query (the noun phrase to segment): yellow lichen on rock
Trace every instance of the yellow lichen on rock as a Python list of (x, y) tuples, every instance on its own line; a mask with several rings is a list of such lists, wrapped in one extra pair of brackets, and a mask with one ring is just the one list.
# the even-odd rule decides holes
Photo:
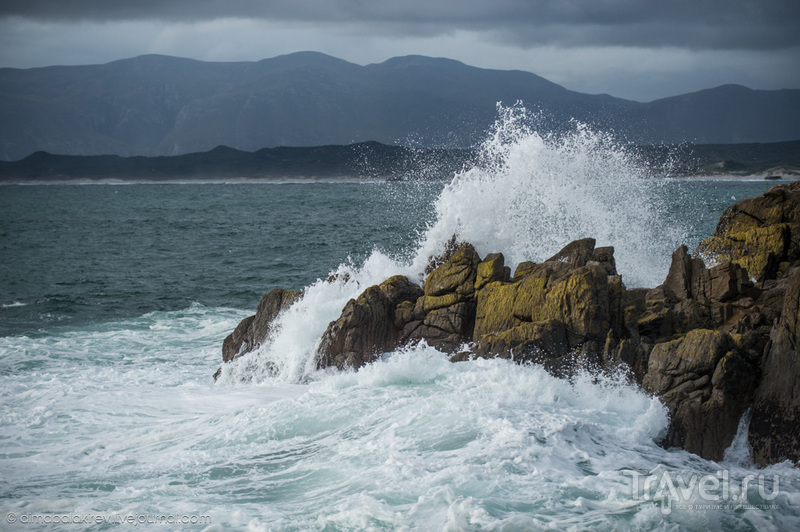
[(425, 296), (438, 296), (456, 291), (461, 295), (471, 295), (474, 291), (476, 272), (480, 259), (472, 246), (468, 244), (463, 244), (455, 249), (446, 261), (431, 272), (425, 283), (424, 290)]
[(483, 287), (476, 295), (477, 302), (474, 338), (479, 339), (483, 336), (514, 327), (522, 321), (514, 316), (513, 311), (519, 288), (519, 283), (507, 284), (499, 282), (493, 282)]
[(461, 296), (454, 292), (438, 296), (424, 296), (419, 299), (418, 305), (420, 305), (423, 312), (425, 313), (442, 308), (451, 306), (461, 301)]
[(504, 256), (500, 253), (496, 253), (487, 255), (482, 262), (478, 263), (477, 274), (474, 286), (475, 291), (479, 290), (490, 282), (507, 280), (508, 275), (504, 263)]
[(485, 336), (490, 343), (496, 337), (511, 342), (522, 341), (533, 323), (558, 322), (573, 335), (578, 343), (588, 339), (601, 340), (605, 338), (611, 325), (608, 275), (601, 265), (593, 263), (558, 275), (559, 268), (541, 267), (530, 271), (529, 275), (513, 283), (490, 282), (477, 293), (477, 303), (474, 339), (481, 342)]
[(534, 307), (530, 321), (540, 321), (557, 320), (563, 322), (573, 333), (586, 338), (601, 339), (605, 337), (609, 328), (609, 306), (607, 284), (607, 274), (599, 264), (591, 264), (575, 270), (567, 278), (548, 288), (543, 304)]
[(763, 280), (772, 274), (776, 274), (780, 262), (786, 255), (790, 241), (791, 227), (787, 224), (775, 224), (762, 227), (752, 227), (739, 231), (730, 231), (709, 238), (698, 244), (697, 253), (707, 260), (719, 263), (733, 262), (745, 268), (750, 276), (758, 280)]
[(777, 185), (760, 196), (744, 199), (727, 208), (721, 217), (713, 236), (701, 242), (696, 251), (704, 259), (719, 263), (731, 261), (745, 268), (751, 278), (761, 281), (778, 278), (788, 271), (790, 264), (800, 258), (800, 183), (799, 181), (788, 184)]

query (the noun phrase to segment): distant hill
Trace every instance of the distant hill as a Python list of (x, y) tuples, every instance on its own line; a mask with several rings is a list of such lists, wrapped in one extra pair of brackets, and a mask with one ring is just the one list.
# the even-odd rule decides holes
[(247, 178), (268, 179), (329, 179), (346, 178), (385, 179), (414, 178), (433, 179), (451, 177), (474, 157), (474, 153), (468, 150), (418, 149), (368, 142), (344, 146), (294, 147), (265, 148), (254, 152), (246, 152), (223, 146), (219, 146), (207, 152), (170, 156), (146, 157), (142, 156), (124, 157), (113, 155), (89, 156), (56, 155), (45, 152), (37, 152), (19, 161), (0, 161), (0, 182), (87, 180), (142, 180), (146, 181), (181, 180), (205, 180)]
[[(0, 182), (64, 181), (69, 180), (135, 180), (139, 181), (265, 179), (447, 179), (480, 160), (474, 150), (414, 148), (367, 142), (343, 146), (297, 147), (264, 148), (255, 152), (247, 152), (223, 146), (205, 152), (172, 156), (143, 157), (53, 155), (46, 152), (37, 152), (19, 161), (0, 161)], [(672, 176), (708, 174), (761, 174), (800, 178), (800, 141), (764, 144), (747, 144), (656, 146), (631, 146), (658, 172), (667, 167)]]
[(519, 100), (547, 114), (547, 127), (558, 129), (573, 118), (616, 133), (627, 141), (643, 144), (693, 142), (697, 143), (774, 142), (800, 139), (800, 90), (757, 91), (738, 86), (725, 86), (642, 104), (605, 95), (591, 95), (570, 91), (532, 73), (474, 68), (452, 60), (414, 56), (394, 58), (380, 64), (360, 66), (319, 53), (303, 52), (255, 62), (211, 63), (165, 56), (149, 55), (100, 65), (0, 70), (0, 159), (17, 160), (39, 151), (69, 155), (175, 155), (208, 151), (220, 145), (251, 152), (265, 147), (343, 145), (368, 141), (426, 147), (465, 148), (478, 142), (495, 119), (497, 101), (510, 105)]
[(714, 144), (704, 144), (696, 145), (686, 144), (675, 146), (658, 145), (642, 146), (635, 148), (655, 169), (667, 169), (671, 175), (750, 175), (761, 174), (765, 176), (772, 175), (782, 175), (786, 177), (800, 178), (800, 141), (772, 143)]

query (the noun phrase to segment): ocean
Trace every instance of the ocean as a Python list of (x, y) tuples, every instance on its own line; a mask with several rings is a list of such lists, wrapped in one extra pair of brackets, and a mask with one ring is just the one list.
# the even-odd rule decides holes
[[(240, 530), (795, 530), (800, 528), (800, 472), (788, 463), (757, 470), (748, 459), (746, 418), (724, 461), (717, 463), (654, 443), (669, 421), (663, 405), (619, 376), (580, 374), (571, 380), (557, 379), (539, 368), (497, 359), (450, 363), (445, 355), (423, 345), (388, 353), (358, 372), (316, 371), (312, 362), (316, 342), (347, 301), (368, 286), (399, 272), (419, 281), (426, 262), (453, 236), (473, 243), (480, 254), (501, 251), (512, 266), (523, 260), (544, 260), (571, 240), (590, 236), (616, 248), (617, 269), (628, 287), (658, 286), (666, 275), (671, 252), (683, 242), (692, 248), (712, 232), (723, 209), (739, 199), (764, 192), (772, 182), (736, 179), (669, 179), (657, 174), (608, 136), (580, 127), (565, 136), (540, 135), (507, 115), (500, 120), (482, 148), (482, 162), (446, 182), (410, 181), (267, 182), (2, 186), (0, 196), (0, 529), (17, 530)], [(225, 367), (217, 383), (211, 377), (221, 362), (221, 343), (242, 318), (254, 313), (260, 295), (276, 287), (305, 290), (305, 297), (278, 318), (277, 331), (268, 345)]]

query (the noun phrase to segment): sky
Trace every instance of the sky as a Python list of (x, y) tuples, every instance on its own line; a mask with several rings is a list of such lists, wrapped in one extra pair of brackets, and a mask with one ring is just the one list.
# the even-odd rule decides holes
[(641, 102), (733, 83), (756, 89), (800, 88), (800, 0), (170, 0), (0, 0), (0, 67), (28, 68), (55, 65), (96, 64), (153, 53), (211, 61), (254, 61), (299, 51), (318, 51), (361, 65), (382, 62), (392, 57), (416, 54), (455, 59), (476, 67), (533, 72), (567, 88), (586, 93), (604, 93)]

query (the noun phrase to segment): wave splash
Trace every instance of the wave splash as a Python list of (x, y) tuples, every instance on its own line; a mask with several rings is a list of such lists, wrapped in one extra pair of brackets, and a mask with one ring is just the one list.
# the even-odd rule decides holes
[(338, 317), (347, 300), (357, 297), (364, 289), (399, 273), (421, 282), (430, 257), (440, 254), (451, 238), (472, 243), (480, 255), (502, 251), (512, 269), (521, 261), (541, 262), (575, 239), (594, 237), (599, 246), (614, 246), (618, 271), (628, 287), (659, 285), (664, 280), (672, 251), (687, 238), (688, 231), (669, 218), (662, 192), (663, 180), (656, 178), (644, 162), (609, 134), (598, 132), (579, 122), (568, 132), (543, 134), (536, 130), (536, 123), (542, 119), (519, 104), (511, 107), (498, 106), (498, 118), (485, 142), (480, 146), (477, 164), (454, 177), (435, 200), (435, 215), (408, 258), (392, 258), (376, 248), (363, 264), (341, 264), (335, 272), (336, 282), (320, 281), (304, 289), (304, 298), (277, 318), (272, 338), (261, 348), (223, 366), (219, 383), (274, 380), (300, 383), (319, 376), (314, 363), (314, 354), (327, 325)]
[(454, 234), (461, 240), (472, 243), (480, 255), (502, 251), (511, 267), (523, 261), (544, 261), (575, 239), (594, 237), (598, 246), (614, 246), (617, 268), (628, 286), (655, 286), (662, 282), (668, 268), (672, 251), (687, 239), (688, 230), (668, 218), (662, 189), (664, 181), (654, 176), (644, 161), (608, 133), (602, 133), (576, 122), (573, 129), (565, 133), (540, 133), (533, 127), (543, 118), (519, 106), (498, 107), (499, 116), (490, 135), (481, 147), (479, 164), (453, 179), (436, 200), (436, 219), (423, 239), (417, 261), (425, 260)]

